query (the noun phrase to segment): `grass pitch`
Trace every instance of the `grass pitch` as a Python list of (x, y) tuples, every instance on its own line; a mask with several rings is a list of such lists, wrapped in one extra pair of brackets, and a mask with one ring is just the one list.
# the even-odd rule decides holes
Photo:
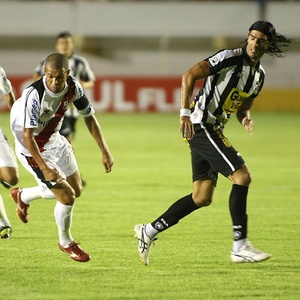
[[(72, 230), (73, 236), (92, 257), (89, 263), (76, 263), (57, 248), (57, 231), (53, 214), (55, 200), (37, 200), (31, 204), (29, 224), (23, 224), (16, 216), (14, 203), (10, 198), (8, 189), (0, 188), (13, 229), (12, 239), (0, 241), (0, 279), (1, 285), (0, 300), (56, 300), (133, 299), (137, 300), (150, 299), (250, 299), (272, 300), (277, 299), (300, 299), (300, 260), (299, 256), (300, 200), (299, 176), (300, 172), (299, 114), (262, 113), (252, 112), (255, 123), (254, 133), (251, 137), (234, 119), (227, 126), (225, 134), (245, 159), (253, 176), (253, 182), (249, 191), (248, 207), (249, 223), (249, 238), (256, 248), (272, 253), (271, 260), (256, 264), (232, 264), (229, 258), (232, 241), (231, 223), (228, 207), (228, 200), (231, 184), (227, 179), (220, 177), (212, 206), (196, 211), (162, 234), (152, 249), (149, 266), (142, 265), (137, 254), (137, 243), (133, 236), (134, 224), (152, 221), (169, 207), (173, 202), (192, 191), (189, 150), (178, 132), (179, 123), (178, 114), (105, 114), (97, 115), (115, 160), (113, 171), (109, 174), (105, 173), (101, 161), (101, 154), (80, 119), (74, 146), (82, 176), (88, 182), (83, 194), (76, 202)], [(20, 165), (20, 186), (34, 186), (35, 182)], [(8, 124), (8, 114), (1, 118), (1, 125), (12, 142)]]

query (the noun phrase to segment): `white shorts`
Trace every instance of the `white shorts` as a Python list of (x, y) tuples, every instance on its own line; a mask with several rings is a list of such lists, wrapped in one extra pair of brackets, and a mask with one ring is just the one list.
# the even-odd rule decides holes
[(0, 168), (5, 167), (12, 167), (16, 168), (18, 167), (15, 155), (13, 150), (3, 130), (0, 127)]
[[(70, 144), (65, 137), (61, 136), (55, 147), (46, 150), (41, 153), (42, 157), (50, 168), (56, 169), (59, 173), (64, 179), (74, 174), (78, 169), (78, 165), (72, 148)], [(46, 187), (50, 189), (57, 183), (55, 182), (45, 181), (42, 171), (38, 167), (32, 157), (26, 156), (17, 150), (16, 151), (17, 156), (24, 168), (30, 172), (34, 177), (40, 187), (44, 188)]]

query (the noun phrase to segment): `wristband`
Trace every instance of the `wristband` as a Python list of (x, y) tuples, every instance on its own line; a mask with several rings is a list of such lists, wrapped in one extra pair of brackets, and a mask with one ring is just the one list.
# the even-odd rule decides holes
[(180, 110), (180, 116), (185, 116), (190, 117), (191, 113), (190, 109), (183, 108), (181, 109)]
[(241, 122), (244, 127), (245, 125), (245, 123), (247, 119), (247, 117), (245, 117), (241, 120), (243, 121)]

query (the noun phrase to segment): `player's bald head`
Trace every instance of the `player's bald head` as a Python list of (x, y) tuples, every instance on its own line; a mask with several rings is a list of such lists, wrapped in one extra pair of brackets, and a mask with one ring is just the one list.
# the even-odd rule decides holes
[(59, 93), (63, 91), (66, 85), (66, 81), (68, 76), (69, 76), (70, 71), (68, 65), (68, 60), (66, 56), (62, 54), (58, 53), (52, 53), (46, 58), (44, 72), (45, 70), (45, 78), (46, 84), (49, 90), (54, 93)]
[(51, 53), (46, 59), (45, 64), (45, 68), (48, 68), (57, 70), (61, 69), (65, 71), (66, 71), (69, 69), (68, 58), (64, 55), (60, 53)]

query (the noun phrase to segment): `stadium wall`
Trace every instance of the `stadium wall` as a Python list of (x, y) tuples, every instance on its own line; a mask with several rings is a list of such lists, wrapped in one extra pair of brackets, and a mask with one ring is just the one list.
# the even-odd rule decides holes
[[(55, 35), (62, 30), (69, 30), (78, 35), (117, 36), (153, 36), (160, 35), (165, 37), (184, 36), (196, 37), (203, 36), (240, 36), (241, 31), (249, 29), (249, 24), (261, 17), (260, 1), (156, 1), (117, 1), (113, 2), (108, 1), (32, 1), (0, 1), (0, 35), (12, 35), (16, 36), (23, 35)], [(266, 1), (266, 13), (265, 18), (273, 21), (276, 27), (292, 36), (299, 36), (298, 28), (300, 5), (299, 1)], [(49, 25), (47, 21), (49, 18), (55, 20)]]
[[(88, 93), (97, 111), (144, 111), (145, 109), (153, 111), (177, 111), (179, 106), (180, 75), (198, 61), (212, 54), (215, 50), (185, 51), (169, 51), (167, 45), (170, 38), (184, 38), (215, 37), (217, 42), (229, 37), (244, 37), (244, 33), (248, 30), (249, 24), (258, 19), (260, 15), (258, 1), (237, 1), (163, 2), (131, 1), (113, 2), (91, 1), (0, 1), (0, 37), (16, 37), (17, 41), (22, 38), (43, 36), (53, 40), (57, 33), (63, 30), (69, 30), (77, 37), (95, 36), (102, 37), (160, 37), (164, 47), (155, 51), (148, 50), (120, 51), (114, 59), (77, 52), (88, 59), (97, 77), (96, 85), (93, 91)], [(299, 52), (288, 52), (287, 58), (274, 60), (268, 56), (263, 57), (263, 65), (267, 74), (264, 88), (253, 108), (258, 110), (300, 111), (300, 87), (297, 67), (300, 63)], [(51, 52), (53, 48), (46, 50), (37, 48), (33, 50), (9, 49), (0, 44), (0, 63), (5, 69), (14, 86), (16, 95), (20, 95), (21, 89), (30, 83), (34, 69), (41, 60)], [(298, 40), (300, 22), (299, 15), (300, 3), (296, 1), (267, 1), (266, 18), (275, 24), (278, 31)], [(56, 19), (50, 26), (46, 24), (50, 17)], [(212, 23), (212, 15), (218, 16)]]

